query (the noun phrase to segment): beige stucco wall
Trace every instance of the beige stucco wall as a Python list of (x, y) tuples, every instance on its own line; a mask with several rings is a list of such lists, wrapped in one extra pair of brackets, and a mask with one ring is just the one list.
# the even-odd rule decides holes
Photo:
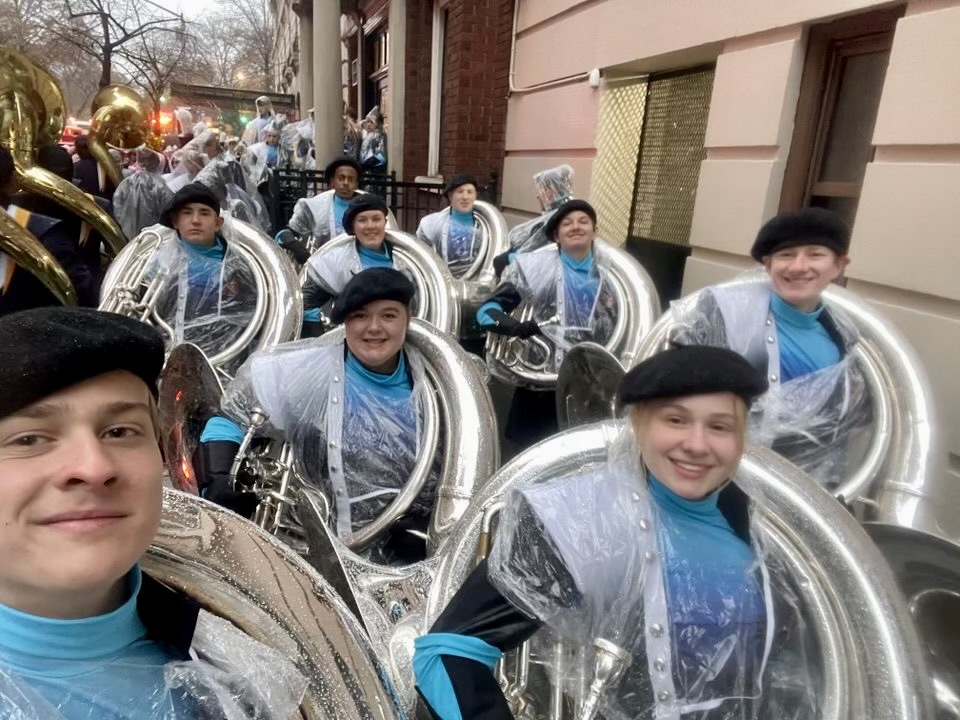
[[(791, 139), (805, 51), (805, 28), (809, 23), (889, 5), (867, 0), (670, 0), (520, 0), (514, 83), (520, 89), (572, 75), (571, 83), (512, 95), (509, 103), (507, 153), (503, 182), (503, 200), (512, 222), (536, 210), (530, 176), (540, 168), (569, 161), (577, 170), (576, 195), (589, 198), (589, 179), (596, 156), (595, 141), (599, 93), (587, 85), (585, 73), (596, 66), (608, 74), (667, 70), (715, 60), (716, 72), (706, 137), (707, 155), (702, 165), (691, 233), (692, 254), (683, 281), (687, 291), (729, 278), (753, 264), (746, 254), (759, 226), (777, 211)], [(867, 171), (853, 234), (849, 287), (871, 300), (918, 349), (933, 383), (952, 471), (960, 476), (960, 382), (956, 370), (960, 347), (960, 146), (960, 0), (914, 0), (898, 23), (873, 140), (878, 149)]]

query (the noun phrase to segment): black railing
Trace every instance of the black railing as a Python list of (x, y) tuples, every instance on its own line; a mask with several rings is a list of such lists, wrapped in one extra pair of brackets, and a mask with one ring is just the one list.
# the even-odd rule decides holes
[[(413, 182), (397, 180), (394, 172), (389, 175), (364, 175), (360, 181), (361, 189), (381, 196), (395, 216), (402, 230), (413, 233), (424, 216), (443, 209), (447, 204), (442, 185), (429, 182)], [(277, 169), (273, 172), (270, 182), (271, 212), (275, 233), (286, 226), (292, 214), (294, 206), (300, 198), (311, 197), (324, 191), (329, 187), (322, 170)], [(492, 173), (485, 184), (478, 188), (480, 199), (496, 204), (498, 197), (498, 177)]]

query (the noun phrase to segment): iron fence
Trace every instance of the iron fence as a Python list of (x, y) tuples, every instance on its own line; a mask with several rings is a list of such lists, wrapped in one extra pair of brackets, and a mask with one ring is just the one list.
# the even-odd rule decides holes
[[(361, 189), (374, 193), (383, 198), (404, 231), (413, 233), (424, 216), (442, 210), (447, 204), (442, 185), (432, 182), (415, 182), (398, 180), (392, 171), (389, 175), (363, 175), (360, 180)], [(286, 168), (274, 170), (270, 179), (271, 216), (276, 232), (285, 227), (291, 216), (297, 200), (315, 195), (327, 190), (329, 186), (322, 170), (303, 170)], [(498, 177), (493, 173), (478, 189), (479, 198), (497, 205), (498, 198)]]

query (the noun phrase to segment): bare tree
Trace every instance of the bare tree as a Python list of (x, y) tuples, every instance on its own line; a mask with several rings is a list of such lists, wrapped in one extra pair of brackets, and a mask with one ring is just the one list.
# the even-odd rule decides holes
[(68, 115), (81, 115), (89, 108), (89, 104), (98, 87), (99, 63), (84, 53), (74, 44), (63, 40), (58, 33), (52, 30), (58, 22), (57, 13), (64, 6), (55, 0), (0, 0), (0, 45), (11, 47), (23, 53), (45, 68), (58, 80), (64, 95)]
[(99, 60), (101, 69), (99, 84), (101, 88), (111, 84), (114, 60), (119, 57), (133, 44), (150, 34), (163, 30), (183, 30), (185, 23), (183, 16), (175, 14), (148, 0), (64, 0), (64, 19), (54, 23), (50, 29), (63, 40), (73, 44), (89, 56)]

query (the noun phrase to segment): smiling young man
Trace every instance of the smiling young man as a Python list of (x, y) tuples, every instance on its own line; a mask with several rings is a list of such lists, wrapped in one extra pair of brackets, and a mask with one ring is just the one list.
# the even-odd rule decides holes
[(675, 334), (680, 343), (725, 346), (737, 351), (759, 370), (765, 372), (772, 391), (759, 404), (753, 420), (755, 441), (770, 445), (829, 486), (841, 481), (846, 465), (845, 450), (850, 434), (870, 421), (863, 380), (849, 354), (859, 338), (855, 329), (845, 318), (822, 303), (822, 294), (841, 275), (849, 264), (849, 231), (839, 216), (822, 208), (808, 208), (774, 217), (760, 229), (750, 255), (765, 267), (766, 282), (714, 286), (701, 291), (695, 304), (673, 308), (679, 329)]
[[(159, 526), (162, 507), (162, 461), (157, 440), (155, 398), (165, 350), (161, 336), (149, 326), (120, 315), (79, 308), (42, 308), (13, 314), (0, 320), (0, 539), (0, 717), (47, 720), (170, 720), (174, 718), (224, 717), (217, 697), (242, 696), (247, 665), (265, 658), (245, 656), (218, 619), (202, 614), (197, 604), (141, 572), (138, 562), (149, 546)], [(201, 658), (212, 637), (238, 651), (212, 674)], [(252, 692), (270, 694), (277, 690), (250, 686)]]
[[(424, 360), (417, 350), (405, 345), (414, 286), (401, 272), (388, 268), (373, 268), (361, 272), (352, 278), (334, 302), (331, 318), (344, 326), (344, 337), (300, 340), (253, 354), (227, 389), (222, 404), (223, 415), (210, 419), (202, 435), (196, 464), (203, 494), (209, 499), (250, 514), (257, 501), (251, 493), (236, 492), (230, 485), (229, 471), (253, 408), (258, 408), (269, 417), (263, 432), (278, 434), (291, 443), (308, 491), (326, 492), (332, 506), (334, 530), (341, 538), (366, 525), (383, 511), (407, 483), (419, 453), (424, 393), (430, 391), (425, 379)], [(373, 553), (379, 559), (423, 559), (423, 542), (403, 530), (409, 528), (425, 530), (433, 502), (435, 480), (433, 476), (408, 513)]]
[[(570, 200), (555, 210), (544, 229), (555, 243), (555, 247), (517, 254), (504, 273), (502, 281), (496, 291), (477, 311), (476, 318), (479, 325), (491, 333), (521, 338), (542, 334), (541, 324), (550, 321), (550, 340), (555, 349), (550, 358), (541, 357), (539, 349), (531, 351), (530, 361), (534, 363), (544, 362), (555, 372), (562, 361), (565, 350), (580, 342), (589, 341), (606, 344), (616, 323), (617, 309), (614, 293), (608, 279), (603, 253), (595, 253), (596, 211), (584, 200)], [(557, 425), (553, 389), (519, 387), (515, 393), (505, 433), (508, 438), (524, 447), (557, 431)], [(492, 374), (511, 383), (517, 376), (488, 356)], [(509, 314), (523, 303), (533, 308), (532, 320), (521, 321)]]
[(277, 241), (285, 248), (290, 250), (300, 264), (307, 263), (311, 250), (315, 250), (333, 238), (346, 232), (344, 217), (349, 204), (357, 194), (361, 172), (361, 166), (354, 158), (344, 156), (329, 162), (324, 172), (329, 189), (312, 197), (299, 199), (296, 203), (288, 226), (277, 235)]
[(431, 246), (447, 265), (455, 277), (461, 277), (471, 267), (481, 248), (480, 228), (473, 212), (477, 196), (477, 181), (469, 175), (458, 174), (452, 177), (444, 190), (450, 206), (439, 212), (425, 216), (419, 224), (416, 234), (419, 239)]

